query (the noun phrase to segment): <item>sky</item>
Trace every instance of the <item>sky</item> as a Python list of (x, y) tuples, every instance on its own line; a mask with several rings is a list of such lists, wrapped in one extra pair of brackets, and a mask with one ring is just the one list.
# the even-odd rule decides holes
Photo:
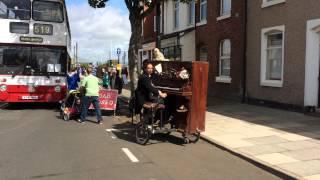
[(107, 4), (106, 8), (96, 9), (90, 7), (87, 0), (66, 0), (71, 30), (73, 46), (77, 41), (78, 45), (78, 56), (80, 60), (91, 62), (105, 62), (111, 56), (112, 59), (117, 59), (116, 49), (119, 48), (126, 51), (128, 47), (129, 40), (131, 32), (130, 27), (130, 23), (128, 17), (128, 11), (124, 2), (124, 0), (110, 0)]

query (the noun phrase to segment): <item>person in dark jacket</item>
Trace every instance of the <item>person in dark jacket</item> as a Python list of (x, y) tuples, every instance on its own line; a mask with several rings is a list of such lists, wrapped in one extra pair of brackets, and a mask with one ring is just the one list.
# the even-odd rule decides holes
[(161, 90), (156, 89), (152, 83), (152, 77), (154, 69), (153, 65), (149, 62), (145, 62), (144, 65), (144, 72), (140, 77), (138, 81), (138, 84), (137, 89), (135, 93), (137, 103), (136, 104), (136, 112), (140, 112), (144, 103), (147, 102), (152, 102), (154, 101), (154, 97), (158, 97), (159, 95), (162, 99), (163, 98), (167, 97), (167, 94), (160, 91)]
[(123, 84), (123, 80), (120, 76), (119, 71), (117, 71), (114, 69), (111, 74), (110, 79), (110, 83), (111, 89), (115, 89), (118, 90), (118, 94), (121, 94), (122, 92)]

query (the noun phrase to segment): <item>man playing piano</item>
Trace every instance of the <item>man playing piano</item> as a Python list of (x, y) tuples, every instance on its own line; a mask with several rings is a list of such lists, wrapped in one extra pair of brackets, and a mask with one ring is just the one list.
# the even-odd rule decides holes
[(143, 67), (144, 71), (142, 75), (140, 77), (138, 81), (138, 84), (136, 92), (137, 103), (136, 104), (136, 112), (140, 112), (143, 106), (146, 102), (154, 103), (158, 103), (158, 97), (165, 98), (167, 97), (167, 94), (160, 91), (161, 90), (156, 89), (152, 83), (152, 77), (154, 72), (154, 68), (153, 64), (146, 60), (146, 61), (143, 62)]

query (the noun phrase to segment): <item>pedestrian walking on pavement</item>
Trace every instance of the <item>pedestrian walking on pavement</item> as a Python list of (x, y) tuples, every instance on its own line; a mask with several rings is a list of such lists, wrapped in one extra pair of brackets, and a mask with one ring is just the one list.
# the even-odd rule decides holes
[(84, 89), (85, 93), (85, 94), (82, 99), (82, 105), (80, 119), (77, 121), (81, 123), (85, 122), (89, 106), (92, 103), (95, 109), (97, 118), (97, 122), (101, 125), (103, 120), (100, 108), (99, 95), (99, 89), (100, 91), (99, 83), (99, 79), (96, 77), (92, 75), (92, 69), (90, 66), (87, 70), (88, 75), (85, 77), (84, 78), (81, 84), (81, 88)]

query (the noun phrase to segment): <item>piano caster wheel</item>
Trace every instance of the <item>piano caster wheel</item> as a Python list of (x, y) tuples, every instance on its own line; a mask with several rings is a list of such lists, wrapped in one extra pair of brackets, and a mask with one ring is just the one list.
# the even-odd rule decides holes
[(191, 143), (190, 142), (190, 141), (186, 136), (184, 139), (184, 143), (187, 144)]
[(198, 132), (199, 133), (195, 133), (191, 135), (190, 135), (189, 139), (191, 143), (195, 143), (199, 141), (200, 137), (200, 133)]

